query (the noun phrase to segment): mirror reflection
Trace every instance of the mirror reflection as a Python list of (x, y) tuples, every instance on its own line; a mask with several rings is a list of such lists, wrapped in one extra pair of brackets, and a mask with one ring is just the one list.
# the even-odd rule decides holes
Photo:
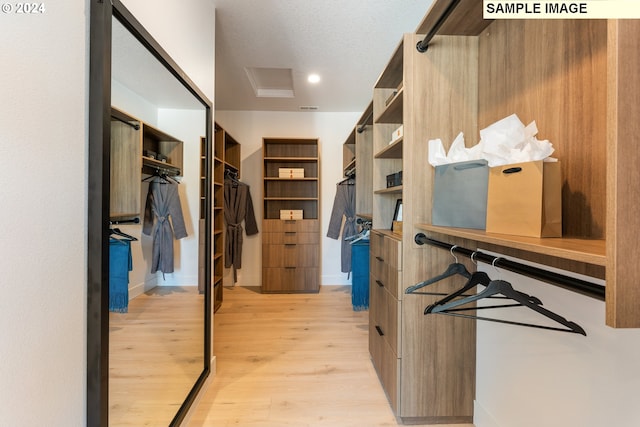
[(114, 16), (112, 42), (112, 86), (110, 215), (111, 227), (110, 243), (109, 372), (109, 424), (113, 426), (169, 425), (204, 368), (204, 217), (206, 109)]

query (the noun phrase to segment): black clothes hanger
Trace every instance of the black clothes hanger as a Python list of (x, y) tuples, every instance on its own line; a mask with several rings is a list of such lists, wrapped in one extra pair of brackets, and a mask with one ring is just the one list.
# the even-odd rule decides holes
[[(423, 314), (431, 313), (436, 306), (445, 304), (454, 299), (460, 296), (467, 297), (463, 294), (479, 285), (487, 287), (491, 283), (492, 279), (484, 272), (476, 271), (471, 276), (465, 285), (460, 289), (452, 293), (447, 295), (442, 299), (426, 307)], [(527, 298), (531, 303), (542, 305), (542, 302), (536, 297), (521, 293), (523, 297)], [(504, 296), (494, 295), (486, 298), (501, 299), (508, 299)], [(491, 308), (507, 307), (507, 305), (501, 305), (499, 306), (494, 306)], [(518, 304), (508, 306), (518, 306)], [(520, 292), (514, 290), (514, 292)]]
[[(153, 174), (141, 180), (143, 182), (154, 179), (152, 182), (158, 182), (162, 184), (180, 184), (180, 182), (178, 181), (165, 171), (157, 169), (156, 168)], [(158, 178), (161, 181), (157, 181)]]
[(130, 241), (137, 241), (138, 239), (121, 231), (119, 228), (111, 228), (110, 231), (110, 235), (114, 235), (114, 234), (124, 238), (125, 240)]
[(337, 184), (338, 185), (355, 185), (355, 174), (348, 176)]
[(238, 175), (237, 171), (234, 171), (230, 169), (225, 169), (225, 179), (226, 179), (230, 180), (236, 188), (239, 185), (244, 184), (238, 179)]
[[(454, 251), (456, 247), (455, 244), (450, 250), (451, 255), (454, 257), (455, 261), (449, 265), (445, 272), (439, 275), (421, 282), (410, 287), (406, 289), (405, 294), (415, 293), (419, 289), (447, 278), (456, 275), (460, 275), (468, 279), (472, 278), (472, 275), (467, 269), (465, 265), (458, 262), (458, 258), (455, 256)], [(459, 295), (465, 291), (459, 293)]]
[[(451, 301), (444, 304), (436, 304), (429, 312), (480, 320), (484, 320), (515, 325), (567, 332), (577, 333), (586, 336), (584, 329), (577, 324), (568, 320), (561, 316), (546, 309), (541, 306), (541, 302), (535, 298), (513, 289), (512, 285), (508, 282), (503, 280), (492, 280), (482, 292), (455, 301)], [(475, 310), (480, 309), (477, 307), (463, 308), (457, 308), (463, 305), (479, 300), (495, 296), (501, 295), (518, 303), (499, 306), (481, 307), (480, 308), (494, 308), (503, 307), (524, 306), (566, 327), (564, 328), (559, 328), (513, 321), (462, 314), (459, 312), (467, 310)]]

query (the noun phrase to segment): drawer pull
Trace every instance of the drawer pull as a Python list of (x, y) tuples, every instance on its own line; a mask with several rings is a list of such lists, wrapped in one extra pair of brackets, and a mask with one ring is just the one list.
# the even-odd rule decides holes
[(296, 269), (296, 267), (294, 266), (286, 266), (283, 268), (288, 269)]
[(285, 231), (285, 234), (296, 234), (296, 231)]
[(295, 246), (298, 244), (294, 243), (286, 243), (283, 245), (288, 246)]
[(377, 283), (379, 287), (384, 287), (384, 283), (379, 280), (376, 280), (376, 284)]
[(375, 326), (376, 330), (380, 336), (384, 336), (384, 334), (381, 328), (377, 325)]
[(378, 256), (376, 256), (376, 259), (381, 262), (384, 262), (384, 259)]

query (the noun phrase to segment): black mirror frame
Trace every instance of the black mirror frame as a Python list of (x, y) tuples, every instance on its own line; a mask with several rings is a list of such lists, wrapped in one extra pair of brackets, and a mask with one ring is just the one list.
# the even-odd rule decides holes
[[(206, 108), (205, 211), (205, 260), (210, 260), (212, 255), (211, 240), (211, 204), (212, 182), (211, 176), (212, 154), (212, 103), (124, 6), (119, 0), (90, 0), (90, 37), (88, 165), (87, 269), (87, 342), (86, 425), (94, 427), (108, 427), (109, 333), (108, 296), (109, 260), (110, 134), (111, 90), (111, 25), (113, 17), (117, 18)], [(204, 333), (204, 361), (203, 370), (169, 426), (179, 426), (193, 403), (211, 371), (211, 263), (206, 261), (204, 271), (205, 276)]]

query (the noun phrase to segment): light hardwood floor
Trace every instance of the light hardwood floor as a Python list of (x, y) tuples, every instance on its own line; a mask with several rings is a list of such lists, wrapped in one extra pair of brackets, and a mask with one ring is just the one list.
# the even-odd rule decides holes
[[(231, 426), (254, 427), (329, 427), (377, 427), (399, 425), (391, 410), (369, 357), (368, 346), (368, 311), (353, 312), (351, 305), (350, 286), (322, 286), (319, 294), (261, 294), (259, 288), (236, 287), (225, 288), (224, 301), (214, 320), (214, 353), (217, 358), (217, 373), (192, 412), (188, 427), (224, 427)], [(469, 424), (457, 426), (474, 427)]]
[(129, 301), (128, 313), (110, 313), (109, 398), (109, 425), (115, 427), (168, 426), (203, 369), (203, 328), (204, 296), (199, 294), (196, 287), (157, 287)]

